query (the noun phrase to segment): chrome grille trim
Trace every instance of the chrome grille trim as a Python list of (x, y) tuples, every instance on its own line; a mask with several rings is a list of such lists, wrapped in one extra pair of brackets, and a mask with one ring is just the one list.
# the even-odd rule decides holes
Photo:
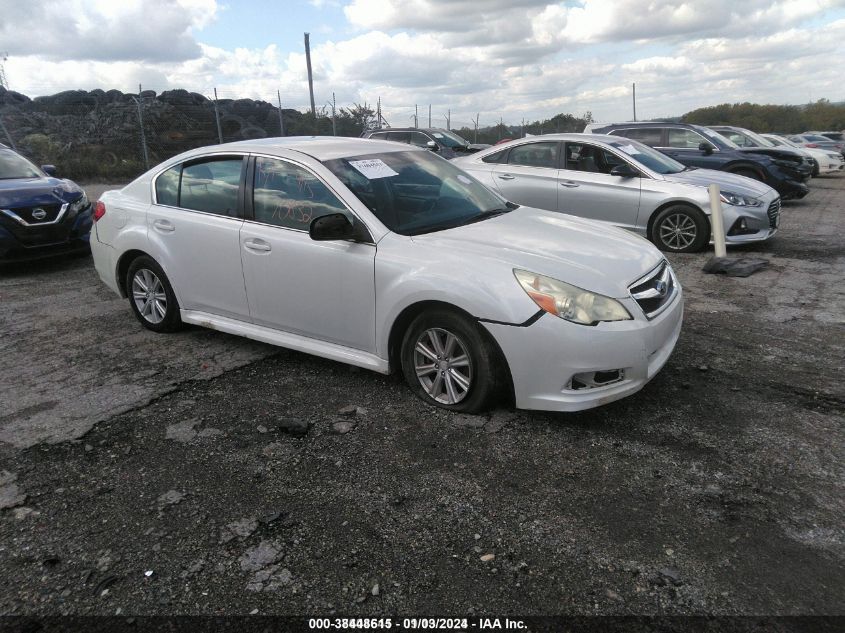
[(61, 221), (70, 205), (70, 203), (63, 203), (61, 208), (55, 219), (51, 221), (29, 223), (16, 213), (10, 209), (0, 209), (0, 213), (2, 213), (13, 220), (26, 227), (39, 226), (44, 226), (56, 224)]
[(781, 206), (781, 200), (778, 196), (769, 206), (767, 210), (767, 214), (769, 221), (770, 228), (776, 228)]
[(650, 320), (656, 317), (670, 306), (677, 292), (678, 285), (674, 273), (665, 258), (653, 269), (643, 276), (632, 283), (628, 288), (631, 297), (640, 307), (646, 318)]

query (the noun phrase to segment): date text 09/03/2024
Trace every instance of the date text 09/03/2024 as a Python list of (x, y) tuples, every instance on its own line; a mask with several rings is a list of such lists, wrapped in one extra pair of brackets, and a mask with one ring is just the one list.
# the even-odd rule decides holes
[(348, 630), (374, 629), (437, 630), (518, 630), (527, 628), (525, 623), (520, 619), (480, 618), (476, 619), (460, 618), (312, 618), (308, 620), (308, 629), (315, 630), (343, 629)]

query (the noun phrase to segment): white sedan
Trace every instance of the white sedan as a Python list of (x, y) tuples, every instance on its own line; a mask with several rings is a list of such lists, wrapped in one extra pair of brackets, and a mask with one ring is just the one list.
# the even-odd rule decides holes
[(783, 136), (774, 134), (762, 134), (763, 137), (775, 145), (787, 147), (801, 151), (815, 160), (816, 166), (815, 165), (813, 176), (834, 173), (845, 170), (845, 158), (837, 151), (830, 149), (824, 149), (816, 147), (803, 146)]
[(608, 403), (638, 391), (661, 369), (675, 346), (682, 325), (682, 291), (669, 265), (657, 249), (639, 236), (581, 219), (511, 204), (448, 162), (424, 150), (386, 141), (316, 137), (255, 140), (192, 150), (162, 163), (119, 191), (106, 192), (96, 206), (91, 245), (96, 268), (104, 283), (128, 301), (140, 324), (156, 332), (170, 332), (187, 322), (382, 372), (401, 370), (411, 388), (426, 402), (453, 410), (479, 412), (501, 398), (512, 398), (518, 408), (575, 411)]

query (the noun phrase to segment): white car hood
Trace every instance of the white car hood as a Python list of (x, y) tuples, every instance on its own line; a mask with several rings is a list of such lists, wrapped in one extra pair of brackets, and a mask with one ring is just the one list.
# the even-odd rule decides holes
[(436, 250), (445, 249), (479, 258), (494, 259), (509, 266), (545, 275), (590, 291), (616, 298), (628, 297), (628, 286), (656, 266), (663, 258), (662, 253), (652, 244), (640, 236), (604, 223), (587, 220), (564, 214), (525, 207), (521, 207), (504, 215), (456, 228), (413, 237), (414, 242), (431, 247)]
[(750, 178), (717, 170), (703, 169), (693, 169), (673, 174), (663, 174), (666, 181), (696, 185), (706, 187), (712, 184), (718, 184), (721, 190), (740, 195), (758, 198), (775, 191), (766, 184)]

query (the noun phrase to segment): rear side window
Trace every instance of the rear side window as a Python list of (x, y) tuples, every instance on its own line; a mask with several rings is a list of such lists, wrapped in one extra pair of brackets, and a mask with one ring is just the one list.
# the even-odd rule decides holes
[(639, 127), (635, 128), (623, 129), (612, 131), (611, 134), (625, 137), (637, 140), (649, 146), (660, 146), (662, 143), (662, 128), (651, 128)]
[(255, 220), (266, 224), (307, 231), (312, 220), (318, 217), (334, 213), (343, 213), (353, 221), (353, 217), (344, 205), (317, 176), (303, 168), (282, 160), (257, 157), (255, 166), (253, 204)]
[(557, 168), (557, 157), (558, 143), (554, 142), (540, 142), (536, 143), (529, 143), (512, 148), (508, 158), (508, 164), (552, 168)]
[(243, 159), (239, 157), (198, 162), (183, 166), (178, 207), (236, 218), (238, 207), (238, 196), (243, 163)]
[(160, 175), (156, 181), (156, 199), (158, 204), (176, 207), (178, 204), (179, 182), (181, 173), (182, 165), (180, 164), (169, 169)]

